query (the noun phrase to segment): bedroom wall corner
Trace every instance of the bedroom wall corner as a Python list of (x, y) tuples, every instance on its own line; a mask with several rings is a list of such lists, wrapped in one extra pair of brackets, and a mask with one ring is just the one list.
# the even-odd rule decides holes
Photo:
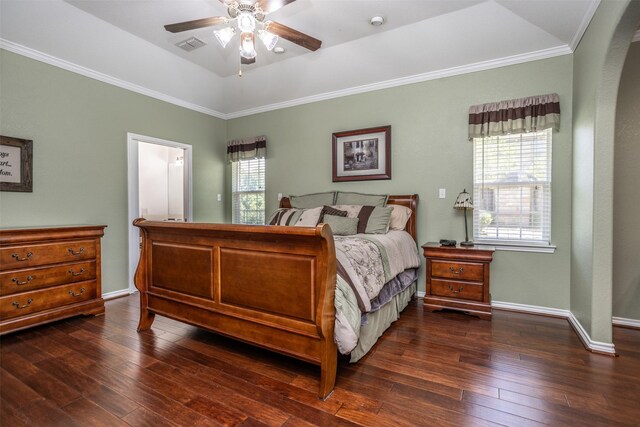
[[(498, 251), (492, 264), (491, 293), (496, 300), (565, 310), (569, 309), (571, 201), (572, 113), (572, 59), (569, 54), (559, 57), (338, 98), (229, 120), (227, 137), (234, 138), (262, 134), (269, 136), (266, 183), (267, 212), (272, 212), (277, 207), (277, 193), (292, 195), (333, 190), (396, 194), (415, 193), (419, 195), (417, 232), (419, 244), (446, 238), (464, 240), (464, 222), (460, 212), (453, 209), (454, 198), (463, 188), (472, 188), (472, 145), (467, 139), (468, 107), (475, 104), (554, 92), (560, 94), (562, 114), (560, 131), (553, 135), (553, 242), (558, 248), (554, 254), (541, 254)], [(392, 125), (392, 180), (332, 183), (331, 135), (335, 132), (372, 127), (382, 125)], [(419, 291), (424, 291), (424, 265), (418, 283)], [(447, 197), (443, 200), (438, 197), (438, 188), (447, 188)]]
[(0, 134), (33, 140), (33, 162), (34, 184), (32, 193), (0, 192), (0, 215), (2, 227), (46, 226), (76, 224), (107, 224), (102, 244), (103, 293), (128, 289), (127, 131), (193, 145), (194, 220), (200, 221), (223, 222), (224, 205), (215, 200), (215, 193), (224, 193), (224, 142), (226, 138), (226, 123), (222, 120), (129, 91), (0, 49), (0, 83), (2, 90), (0, 101)]
[(616, 114), (614, 174), (613, 286), (613, 316), (640, 322), (640, 266), (637, 249), (640, 245), (640, 228), (638, 224), (637, 208), (640, 204), (640, 190), (637, 185), (640, 181), (640, 142), (639, 138), (640, 132), (640, 86), (638, 78), (640, 74), (640, 41), (631, 44), (622, 73), (618, 95)]

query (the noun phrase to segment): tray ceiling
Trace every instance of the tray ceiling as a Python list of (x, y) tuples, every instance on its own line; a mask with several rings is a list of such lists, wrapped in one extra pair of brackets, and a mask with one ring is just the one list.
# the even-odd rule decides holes
[[(283, 39), (277, 43), (287, 51), (279, 56), (259, 46), (255, 65), (243, 66), (243, 78), (238, 78), (239, 58), (236, 44), (223, 49), (216, 41), (211, 27), (175, 34), (163, 30), (166, 24), (213, 16), (226, 16), (226, 7), (217, 0), (1, 0), (0, 5), (0, 37), (4, 48), (189, 108), (226, 118), (358, 92), (571, 53), (579, 41), (598, 4), (599, 0), (298, 0), (270, 14), (269, 18), (308, 34), (323, 41), (322, 47), (314, 53)], [(207, 44), (188, 53), (175, 44), (194, 36)], [(381, 15), (387, 22), (378, 28), (369, 24), (370, 17)]]

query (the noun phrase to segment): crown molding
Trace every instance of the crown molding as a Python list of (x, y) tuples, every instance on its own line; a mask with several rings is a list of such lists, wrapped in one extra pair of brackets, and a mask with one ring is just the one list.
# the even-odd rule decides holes
[(573, 53), (567, 45), (523, 54), (456, 67), (389, 80), (310, 96), (235, 112), (226, 115), (230, 119), (243, 117), (265, 112), (307, 104), (352, 95), (432, 80), (513, 65), (560, 56)]
[(572, 52), (574, 52), (587, 29), (589, 24), (593, 18), (594, 15), (597, 9), (600, 4), (601, 0), (593, 0), (583, 18), (580, 24), (578, 29), (569, 45)]
[(185, 108), (222, 119), (227, 119), (227, 115), (223, 113), (204, 107), (143, 87), (73, 63), (44, 53), (13, 42), (5, 39), (0, 38), (0, 48), (50, 65), (54, 66), (109, 84)]
[(300, 98), (253, 108), (230, 113), (224, 113), (204, 107), (143, 87), (38, 51), (4, 39), (0, 38), (0, 48), (42, 62), (100, 81), (185, 108), (225, 120), (243, 117), (260, 113), (307, 104), (347, 96), (416, 83), (508, 66), (570, 54), (572, 50), (566, 45), (487, 61), (399, 78)]

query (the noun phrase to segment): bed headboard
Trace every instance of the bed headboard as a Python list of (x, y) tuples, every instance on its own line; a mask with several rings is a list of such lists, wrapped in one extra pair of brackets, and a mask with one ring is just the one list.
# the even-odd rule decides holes
[[(389, 195), (387, 204), (394, 204), (404, 206), (410, 209), (412, 213), (406, 225), (405, 230), (417, 241), (416, 225), (418, 194), (413, 194), (411, 195)], [(289, 197), (281, 197), (279, 208), (291, 208)]]

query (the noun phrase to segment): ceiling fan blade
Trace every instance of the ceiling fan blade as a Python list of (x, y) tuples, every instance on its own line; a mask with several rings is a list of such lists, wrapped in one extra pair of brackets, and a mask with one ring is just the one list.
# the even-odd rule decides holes
[(247, 58), (241, 56), (241, 64), (245, 65), (249, 65), (254, 63), (256, 62), (256, 58), (247, 59)]
[(294, 2), (296, 0), (259, 0), (256, 2), (265, 13), (271, 13), (290, 3)]
[(269, 21), (266, 26), (267, 31), (310, 50), (315, 51), (321, 47), (322, 41), (277, 22)]
[(214, 16), (216, 17), (212, 17), (189, 21), (179, 23), (169, 24), (164, 26), (166, 30), (170, 32), (175, 33), (196, 29), (211, 26), (222, 24), (226, 22), (227, 18), (219, 16)]

